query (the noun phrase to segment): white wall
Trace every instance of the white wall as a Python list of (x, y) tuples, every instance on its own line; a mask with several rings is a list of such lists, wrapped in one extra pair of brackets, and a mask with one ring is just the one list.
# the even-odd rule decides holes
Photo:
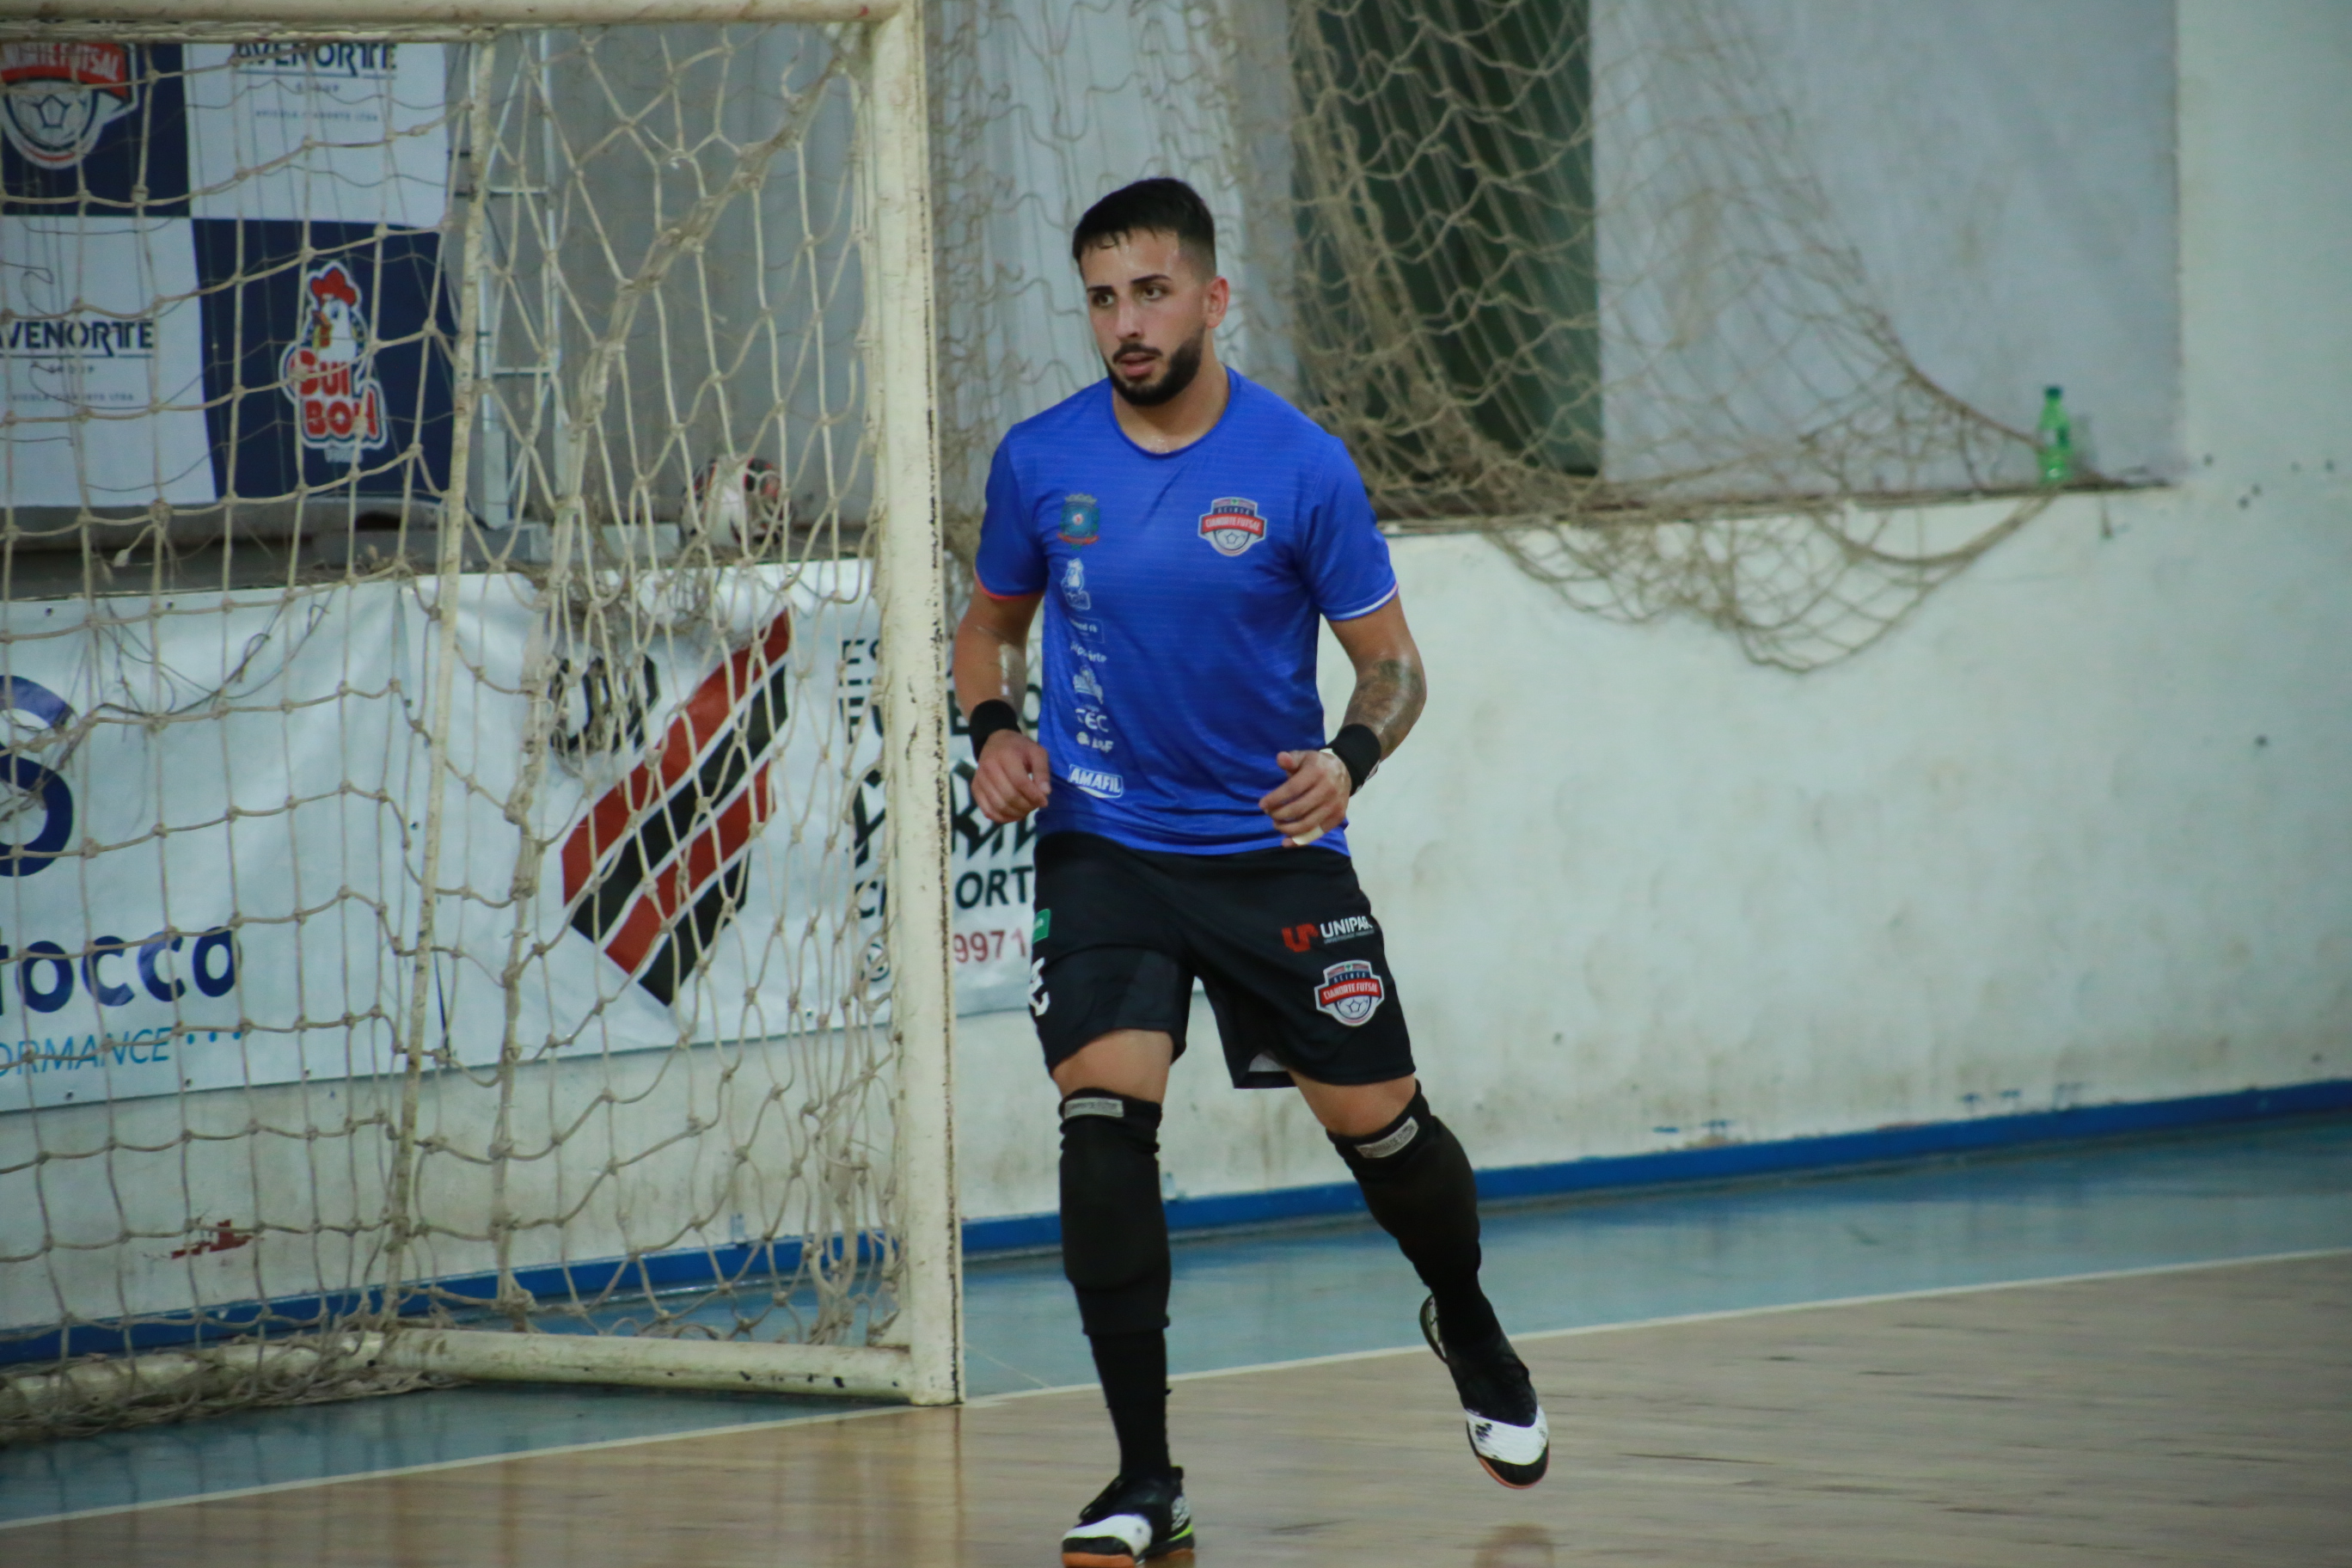
[[(1433, 686), (1422, 730), (1366, 795), (1353, 842), (1383, 921), (1433, 1100), (1486, 1166), (1583, 1157), (2352, 1076), (2352, 189), (2343, 178), (2352, 135), (2352, 8), (2326, 0), (2184, 0), (2179, 16), (2182, 310), (2189, 478), (2174, 489), (2063, 501), (1927, 602), (1910, 624), (1853, 661), (1802, 677), (1748, 666), (1721, 635), (1688, 623), (1628, 628), (1573, 614), (1475, 537), (1400, 540), (1395, 555)], [(1054, 1206), (1052, 1096), (1023, 1016), (965, 1018), (959, 1047), (965, 1211), (977, 1216)], [(1294, 1095), (1233, 1092), (1206, 1047), (1180, 1068), (1165, 1139), (1171, 1186), (1194, 1194), (1341, 1179)], [(1327, 646), (1327, 693), (1345, 692)]]

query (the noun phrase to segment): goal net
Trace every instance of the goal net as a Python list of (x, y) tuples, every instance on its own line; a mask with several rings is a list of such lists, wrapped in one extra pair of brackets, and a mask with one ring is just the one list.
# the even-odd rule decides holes
[[(1028, 0), (965, 0), (934, 13), (932, 69), (943, 300), (943, 437), (951, 534), (968, 560), (989, 451), (1008, 425), (1097, 376), (1065, 251), (1069, 226), (1095, 196), (1143, 174), (1177, 174), (1202, 188), (1221, 219), (1221, 263), (1236, 288), (1221, 349), (1348, 442), (1382, 521), (1395, 530), (1479, 531), (1578, 607), (1625, 620), (1690, 614), (1722, 626), (1753, 659), (1804, 670), (1866, 647), (1941, 584), (2041, 510), (2032, 437), (1952, 395), (1920, 369), (1892, 326), (1759, 60), (1759, 25), (1782, 12), (1729, 0), (1181, 0), (1066, 6)], [(1988, 512), (1919, 504), (1964, 493), (2007, 499)]]
[(616, 4), (532, 5), (533, 27), (495, 26), (503, 7), (373, 1), (281, 27), (269, 5), (148, 6), (148, 25), (0, 22), (1, 692), (7, 725), (0, 817), (0, 1436), (80, 1430), (236, 1403), (326, 1397), (436, 1375), (511, 1375), (956, 1397), (960, 1379), (949, 1093), (943, 669), (920, 47), (892, 5), (679, 0), (653, 28)]

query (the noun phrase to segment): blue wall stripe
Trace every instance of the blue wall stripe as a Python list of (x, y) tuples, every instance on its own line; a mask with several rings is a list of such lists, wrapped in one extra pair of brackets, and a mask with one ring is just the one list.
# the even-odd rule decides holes
[[(2040, 1143), (2073, 1142), (2287, 1116), (2352, 1110), (2352, 1079), (2157, 1101), (2105, 1105), (1942, 1122), (1892, 1125), (1864, 1131), (1753, 1143), (1738, 1143), (1485, 1170), (1477, 1173), (1481, 1197), (1500, 1201), (1875, 1164)], [(382, 1304), (376, 1292), (348, 1291), (247, 1303), (122, 1325), (85, 1325), (0, 1340), (0, 1364), (224, 1341), (254, 1331), (299, 1332)], [(541, 1301), (599, 1296), (611, 1288), (628, 1292), (685, 1289), (798, 1269), (802, 1244), (792, 1240), (692, 1249), (517, 1271), (517, 1281)], [(1166, 1213), (1171, 1230), (1195, 1232), (1362, 1212), (1359, 1190), (1350, 1182), (1170, 1200)], [(967, 1255), (1058, 1247), (1058, 1217), (1049, 1213), (972, 1220), (962, 1226)], [(495, 1275), (475, 1275), (432, 1281), (434, 1294), (485, 1303), (496, 1295)], [(423, 1313), (431, 1302), (414, 1293), (401, 1304), (404, 1314)]]
[[(1715, 1182), (1776, 1173), (1891, 1163), (2005, 1147), (2101, 1138), (2275, 1117), (2352, 1110), (2352, 1079), (2335, 1080), (2158, 1101), (2104, 1105), (1944, 1122), (1897, 1124), (1863, 1131), (1754, 1143), (1738, 1143), (1481, 1170), (1477, 1178), (1481, 1198), (1499, 1201), (1684, 1183)], [(1356, 1184), (1349, 1182), (1168, 1201), (1166, 1207), (1171, 1231), (1202, 1230), (1363, 1212)], [(966, 1222), (963, 1240), (968, 1254), (1058, 1247), (1058, 1218), (1047, 1213)]]

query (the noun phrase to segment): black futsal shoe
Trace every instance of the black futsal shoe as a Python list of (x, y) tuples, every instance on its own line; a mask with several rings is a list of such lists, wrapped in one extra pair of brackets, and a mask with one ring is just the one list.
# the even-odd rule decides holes
[(1499, 1331), (1484, 1345), (1448, 1347), (1441, 1336), (1433, 1297), (1423, 1302), (1419, 1318), (1426, 1341), (1452, 1374), (1464, 1412), (1470, 1447), (1484, 1468), (1500, 1483), (1517, 1489), (1534, 1486), (1546, 1475), (1549, 1460), (1549, 1427), (1526, 1366)]
[(1191, 1510), (1181, 1490), (1182, 1470), (1178, 1468), (1164, 1476), (1141, 1478), (1118, 1477), (1081, 1511), (1077, 1522), (1062, 1538), (1062, 1562), (1066, 1568), (1134, 1568), (1139, 1563), (1191, 1554), (1195, 1542)]

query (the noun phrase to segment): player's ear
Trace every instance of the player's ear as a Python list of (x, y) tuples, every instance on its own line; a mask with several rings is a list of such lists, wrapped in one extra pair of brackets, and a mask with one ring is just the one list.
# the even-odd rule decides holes
[(1227, 279), (1221, 275), (1210, 280), (1205, 291), (1205, 325), (1213, 330), (1220, 325), (1227, 311), (1230, 301), (1230, 287)]

